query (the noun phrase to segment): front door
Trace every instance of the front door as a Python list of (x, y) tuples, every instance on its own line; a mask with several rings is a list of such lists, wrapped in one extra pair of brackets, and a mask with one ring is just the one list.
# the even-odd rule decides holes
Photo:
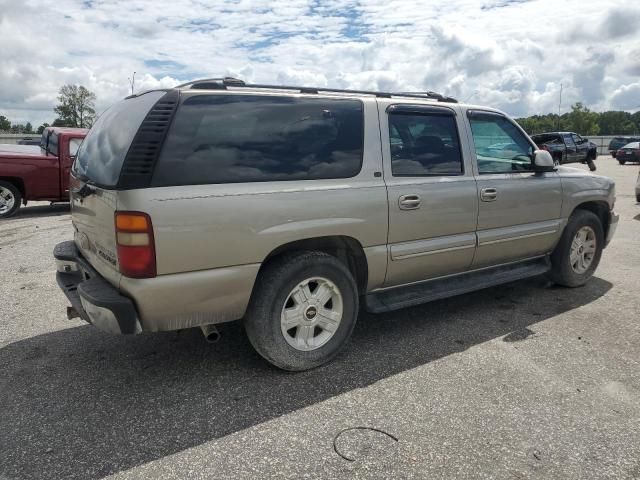
[(385, 286), (400, 285), (464, 271), (470, 267), (475, 250), (475, 233), (478, 203), (476, 185), (470, 161), (465, 165), (459, 133), (464, 127), (458, 110), (451, 107), (399, 104), (379, 100), (385, 179), (387, 185), (389, 209), (389, 259)]
[(475, 150), (479, 205), (478, 224), (477, 228), (478, 246), (473, 262), (473, 269), (506, 263), (545, 254), (552, 250), (561, 232), (561, 211), (562, 195), (561, 182), (556, 172), (536, 172), (533, 168), (533, 154), (535, 147), (517, 125), (503, 115), (481, 111), (468, 111), (469, 127)]

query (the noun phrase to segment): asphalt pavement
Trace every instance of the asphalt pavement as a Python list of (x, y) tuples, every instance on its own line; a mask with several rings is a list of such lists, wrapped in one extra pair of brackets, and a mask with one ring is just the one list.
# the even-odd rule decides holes
[(595, 276), (583, 288), (567, 289), (549, 285), (544, 278), (535, 278), (383, 315), (361, 314), (351, 344), (333, 363), (309, 372), (290, 374), (271, 368), (253, 351), (239, 323), (221, 325), (221, 341), (210, 346), (196, 330), (124, 337), (107, 335), (78, 320), (66, 320), (66, 299), (55, 283), (55, 268), (51, 253), (55, 243), (72, 238), (68, 207), (37, 204), (23, 209), (17, 217), (0, 222), (0, 479), (277, 478), (499, 478), (597, 478), (640, 479), (640, 207), (632, 193), (639, 165), (621, 165), (605, 155), (597, 159), (598, 172), (616, 179), (620, 224), (612, 244), (605, 251)]

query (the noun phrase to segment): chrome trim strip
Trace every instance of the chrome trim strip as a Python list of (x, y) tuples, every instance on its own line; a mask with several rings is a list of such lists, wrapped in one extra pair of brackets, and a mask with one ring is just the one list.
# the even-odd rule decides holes
[(428, 255), (443, 253), (459, 250), (471, 248), (475, 248), (475, 244), (471, 244), (469, 245), (465, 245), (446, 248), (435, 250), (415, 253), (396, 256), (391, 259), (393, 260), (399, 260), (411, 258)]
[(549, 235), (557, 233), (557, 230), (550, 231), (546, 231), (529, 234), (516, 236), (514, 237), (505, 238), (494, 240), (487, 241), (479, 243), (478, 246), (482, 246), (496, 244), (506, 242), (523, 239), (546, 235)]

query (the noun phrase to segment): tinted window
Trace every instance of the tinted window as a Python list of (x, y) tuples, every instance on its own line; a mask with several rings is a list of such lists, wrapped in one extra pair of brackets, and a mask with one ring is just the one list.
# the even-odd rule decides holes
[(394, 176), (459, 175), (463, 172), (462, 159), (455, 118), (450, 115), (403, 113), (391, 113), (389, 117), (389, 128), (392, 170)]
[(215, 95), (188, 96), (178, 109), (155, 170), (152, 185), (159, 186), (197, 184), (345, 178), (355, 176), (361, 169), (363, 150), (363, 121), (362, 102), (340, 98), (336, 100), (275, 96)]
[(93, 126), (84, 140), (79, 147), (73, 169), (74, 174), (85, 176), (97, 184), (111, 188), (117, 184), (123, 162), (132, 140), (145, 116), (151, 108), (166, 92), (156, 91), (118, 102), (103, 113)]
[(54, 133), (52, 133), (49, 137), (47, 150), (52, 154), (54, 155), (58, 155), (58, 135)]
[(532, 160), (533, 148), (526, 137), (513, 123), (503, 116), (489, 114), (475, 113), (470, 115), (470, 121), (478, 165), (479, 173), (510, 173), (516, 171), (528, 171), (532, 169)]

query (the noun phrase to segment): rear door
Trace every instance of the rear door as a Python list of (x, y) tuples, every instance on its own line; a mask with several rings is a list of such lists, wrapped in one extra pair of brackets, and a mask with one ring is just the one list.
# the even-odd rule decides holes
[[(166, 92), (156, 91), (123, 100), (105, 111), (91, 129), (78, 150), (70, 181), (72, 222), (75, 230), (75, 243), (81, 252), (98, 272), (116, 285), (120, 276), (118, 269), (114, 219), (117, 204), (119, 181), (123, 164), (133, 140), (143, 121), (151, 109)], [(142, 165), (136, 167), (141, 170)]]
[(505, 116), (497, 113), (476, 110), (468, 111), (469, 131), (475, 151), (479, 206), (477, 231), (478, 245), (473, 262), (473, 269), (506, 263), (545, 254), (551, 250), (559, 237), (561, 224), (560, 214), (562, 199), (561, 182), (556, 172), (534, 172), (532, 166), (532, 155), (535, 147), (517, 125)]
[(441, 106), (398, 104), (391, 100), (378, 100), (379, 104), (385, 180), (387, 186), (389, 210), (389, 260), (385, 286), (400, 285), (464, 271), (470, 267), (475, 250), (475, 232), (478, 206), (476, 184), (470, 165), (464, 161), (462, 135), (459, 110), (454, 106)]
[(562, 134), (563, 139), (566, 147), (566, 158), (565, 163), (570, 163), (579, 161), (579, 156), (576, 145), (571, 135), (572, 134)]

